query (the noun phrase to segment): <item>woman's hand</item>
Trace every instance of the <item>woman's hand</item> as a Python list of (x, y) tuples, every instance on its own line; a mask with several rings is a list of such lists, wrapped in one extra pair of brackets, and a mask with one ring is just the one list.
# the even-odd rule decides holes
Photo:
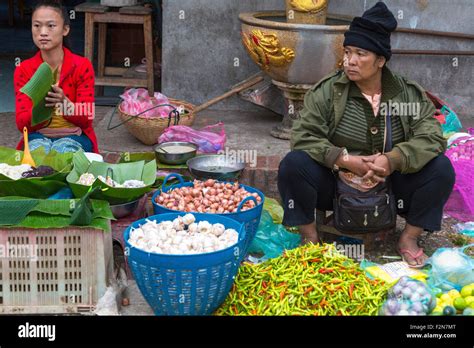
[(65, 100), (67, 100), (63, 90), (56, 84), (51, 86), (53, 91), (48, 92), (48, 96), (45, 98), (46, 102), (46, 107), (56, 107), (57, 104), (63, 104)]
[(337, 163), (340, 167), (344, 168), (361, 177), (365, 180), (367, 179), (371, 179), (377, 182), (385, 182), (385, 177), (390, 175), (392, 171), (391, 171), (389, 162), (387, 157), (379, 153), (369, 156), (355, 156), (349, 155), (346, 160), (339, 159)]
[(348, 160), (341, 161), (340, 167), (344, 168), (361, 177), (368, 173), (370, 169), (367, 162), (363, 160), (363, 156), (355, 156), (349, 155), (347, 159)]
[(388, 159), (385, 155), (380, 155), (372, 161), (365, 160), (370, 170), (364, 175), (363, 179), (372, 179), (378, 182), (384, 182), (386, 177), (390, 175), (391, 173), (390, 163)]

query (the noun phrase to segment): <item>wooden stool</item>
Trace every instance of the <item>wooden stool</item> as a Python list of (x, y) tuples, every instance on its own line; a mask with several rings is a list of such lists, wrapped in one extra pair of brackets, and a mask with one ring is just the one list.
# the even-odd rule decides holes
[[(98, 23), (99, 30), (98, 43), (98, 55), (97, 76), (95, 83), (98, 87), (98, 95), (103, 95), (103, 86), (138, 87), (147, 87), (150, 96), (154, 96), (154, 72), (153, 74), (154, 63), (152, 25), (152, 9), (144, 6), (136, 6), (122, 7), (117, 11), (112, 11), (113, 8), (94, 3), (89, 3), (85, 2), (75, 7), (76, 12), (85, 12), (85, 56), (93, 63), (94, 43), (94, 33), (95, 23)], [(127, 72), (128, 68), (109, 67), (105, 67), (107, 23), (134, 24), (142, 24), (144, 31), (145, 54), (146, 58), (147, 72), (147, 78), (126, 78), (122, 76)]]
[(344, 233), (336, 229), (333, 224), (333, 213), (327, 215), (325, 211), (316, 210), (316, 220), (317, 230), (320, 237), (324, 239), (325, 234), (329, 234), (346, 237), (362, 240), (364, 245), (365, 250), (370, 251), (375, 249), (377, 243), (387, 241), (388, 235), (396, 230), (396, 228), (384, 230), (376, 232), (366, 233), (358, 233), (352, 234)]

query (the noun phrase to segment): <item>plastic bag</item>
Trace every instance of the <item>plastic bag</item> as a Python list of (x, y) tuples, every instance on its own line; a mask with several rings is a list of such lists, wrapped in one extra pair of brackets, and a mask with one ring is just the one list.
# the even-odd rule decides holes
[(207, 126), (199, 130), (196, 130), (187, 126), (173, 126), (166, 128), (163, 134), (159, 138), (158, 142), (160, 143), (172, 141), (184, 141), (193, 143), (198, 146), (198, 152), (203, 153), (216, 153), (224, 149), (226, 138), (226, 136), (223, 122), (220, 122), (214, 125)]
[(448, 150), (452, 145), (456, 146), (460, 143), (471, 140), (474, 140), (474, 138), (471, 134), (464, 132), (453, 133), (447, 140), (447, 142)]
[[(164, 95), (158, 92), (155, 92), (153, 97), (150, 97), (147, 89), (141, 88), (132, 88), (127, 90), (119, 97), (123, 100), (121, 103), (121, 110), (128, 115), (135, 116), (139, 114), (141, 117), (148, 118), (168, 117), (170, 113), (174, 108), (165, 104), (170, 104), (169, 99)], [(162, 104), (164, 106), (157, 107)], [(145, 112), (146, 110), (150, 111)]]
[(381, 279), (389, 284), (393, 283), (397, 281), (402, 277), (405, 276), (422, 281), (426, 281), (427, 274), (418, 270), (409, 267), (407, 263), (403, 262), (395, 262), (387, 263), (382, 265), (365, 260), (361, 261), (361, 267), (366, 273), (369, 277)]
[(264, 204), (264, 210), (268, 211), (272, 218), (274, 223), (277, 224), (281, 224), (283, 220), (284, 212), (283, 207), (279, 204), (277, 200), (271, 198), (265, 197)]
[(445, 291), (453, 289), (460, 290), (463, 286), (474, 283), (474, 259), (465, 254), (464, 250), (470, 247), (474, 246), (474, 243), (460, 248), (440, 248), (428, 259), (427, 263), (431, 264), (430, 276), (428, 282), (431, 287), (437, 287)]
[(444, 134), (447, 134), (459, 132), (459, 131), (462, 127), (462, 125), (457, 115), (450, 108), (445, 105), (441, 108), (441, 112), (445, 115), (446, 124), (442, 124), (442, 129)]
[(249, 253), (255, 253), (264, 254), (263, 259), (268, 259), (277, 257), (283, 254), (284, 250), (294, 249), (299, 246), (301, 240), (298, 234), (291, 233), (286, 230), (283, 225), (274, 223), (272, 217), (268, 211), (264, 210), (263, 211), (261, 219), (256, 235), (251, 244), (249, 249)]
[(444, 212), (458, 220), (465, 222), (474, 220), (474, 138), (472, 134), (468, 136), (459, 137), (451, 142), (450, 148), (446, 151), (445, 155), (450, 159), (456, 174), (456, 181), (452, 192), (444, 208)]
[(387, 299), (380, 309), (379, 314), (388, 316), (399, 315), (427, 315), (436, 307), (436, 298), (425, 284), (420, 281), (404, 276), (389, 290)]
[(454, 226), (454, 227), (458, 232), (458, 233), (466, 235), (472, 238), (474, 238), (474, 221), (470, 221), (470, 222), (463, 223), (459, 223)]
[(106, 316), (119, 315), (119, 311), (117, 301), (117, 294), (116, 290), (113, 286), (109, 286), (106, 291), (104, 295), (99, 299), (94, 312), (97, 315), (102, 316)]

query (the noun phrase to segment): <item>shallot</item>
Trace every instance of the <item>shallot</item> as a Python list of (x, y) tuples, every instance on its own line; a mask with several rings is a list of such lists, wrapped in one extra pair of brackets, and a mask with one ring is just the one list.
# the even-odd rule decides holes
[(249, 210), (262, 203), (262, 199), (258, 193), (254, 193), (248, 192), (245, 188), (240, 186), (238, 182), (234, 183), (223, 183), (210, 179), (204, 181), (194, 180), (192, 187), (186, 187), (176, 188), (167, 192), (162, 192), (155, 200), (157, 204), (166, 208), (173, 210), (188, 212), (213, 213), (223, 214), (224, 213), (236, 213), (239, 205), (244, 199), (252, 196), (256, 201), (249, 199), (242, 207), (242, 211)]

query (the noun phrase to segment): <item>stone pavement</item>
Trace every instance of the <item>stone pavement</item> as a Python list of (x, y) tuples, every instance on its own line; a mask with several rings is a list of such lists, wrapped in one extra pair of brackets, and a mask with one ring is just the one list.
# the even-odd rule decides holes
[(120, 310), (120, 315), (128, 316), (139, 315), (154, 315), (153, 311), (146, 301), (143, 297), (135, 281), (134, 280), (130, 280), (127, 288), (124, 292), (124, 296), (129, 299), (129, 306), (122, 306)]

